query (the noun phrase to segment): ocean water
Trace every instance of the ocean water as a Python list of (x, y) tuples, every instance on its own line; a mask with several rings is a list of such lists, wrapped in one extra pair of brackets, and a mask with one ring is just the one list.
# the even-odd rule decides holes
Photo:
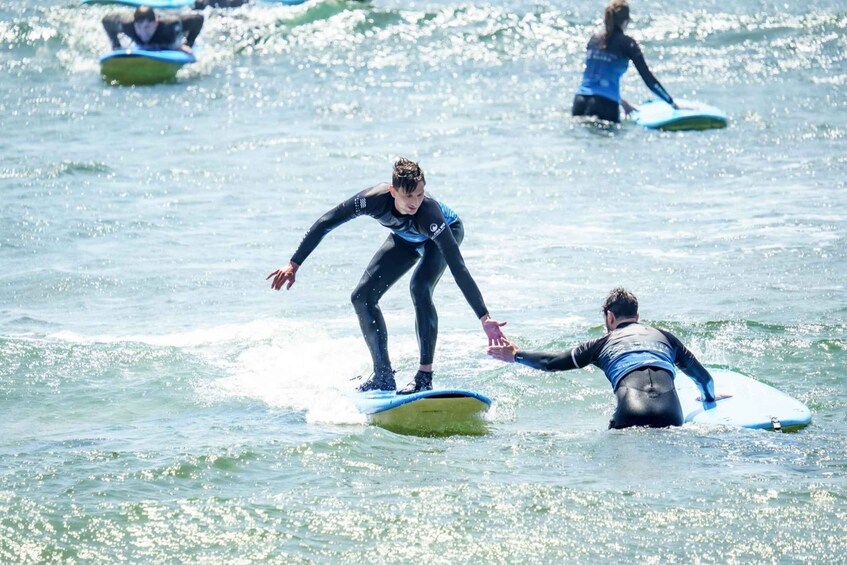
[[(725, 130), (674, 133), (587, 125), (568, 116), (588, 37), (600, 24), (603, 2), (318, 1), (291, 8), (262, 2), (232, 10), (207, 10), (195, 65), (185, 68), (173, 85), (111, 87), (99, 78), (97, 59), (109, 47), (98, 20), (113, 8), (66, 1), (0, 0), (0, 456), (0, 563), (65, 563), (406, 563), (844, 563), (847, 548), (847, 292), (847, 94), (847, 9), (842, 1), (634, 2), (632, 28), (654, 72), (674, 97), (716, 104), (731, 116)], [(546, 374), (488, 359), (483, 333), (448, 272), (435, 294), (441, 319), (435, 385), (474, 389), (494, 399), (483, 436), (417, 437), (369, 426), (353, 407), (350, 392), (370, 364), (348, 296), (386, 232), (367, 218), (346, 224), (329, 236), (303, 266), (291, 291), (272, 292), (264, 276), (285, 263), (314, 219), (360, 189), (388, 179), (396, 156), (418, 159), (426, 171), (429, 192), (458, 211), (467, 229), (462, 251), (494, 317), (508, 322), (506, 334), (527, 349), (561, 350), (602, 333), (599, 305), (610, 288), (623, 285), (638, 294), (643, 319), (677, 333), (706, 365), (738, 370), (795, 396), (814, 412), (811, 426), (791, 434), (693, 426), (670, 430), (606, 430), (614, 398), (599, 370)], [(383, 298), (393, 360), (401, 383), (411, 376), (418, 358), (406, 278)], [(622, 90), (634, 102), (650, 96), (632, 68)]]

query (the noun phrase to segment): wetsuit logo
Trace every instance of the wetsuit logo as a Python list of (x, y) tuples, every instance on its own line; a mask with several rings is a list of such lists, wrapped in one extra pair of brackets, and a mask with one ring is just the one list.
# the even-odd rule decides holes
[(355, 209), (357, 213), (366, 208), (367, 202), (366, 203), (366, 198), (364, 196), (360, 196), (355, 199), (354, 204)]
[(434, 238), (438, 236), (444, 229), (446, 224), (442, 223), (440, 227), (436, 223), (432, 223), (430, 226), (430, 230), (432, 233), (431, 237)]

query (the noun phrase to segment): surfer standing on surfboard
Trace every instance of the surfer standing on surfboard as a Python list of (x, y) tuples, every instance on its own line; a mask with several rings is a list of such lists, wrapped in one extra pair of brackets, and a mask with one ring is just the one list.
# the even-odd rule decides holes
[(563, 353), (547, 353), (522, 351), (512, 343), (489, 346), (488, 355), (505, 362), (517, 362), (530, 367), (546, 371), (562, 371), (583, 368), (591, 363), (601, 368), (612, 385), (618, 405), (608, 427), (617, 429), (638, 426), (662, 427), (683, 425), (683, 413), (674, 383), (676, 365), (697, 383), (703, 402), (712, 403), (729, 395), (715, 395), (713, 378), (691, 352), (672, 333), (639, 323), (638, 302), (634, 294), (622, 288), (616, 288), (610, 292), (602, 307), (606, 332), (603, 337), (585, 342)]
[(623, 105), (627, 114), (636, 109), (620, 96), (620, 80), (626, 70), (631, 59), (646, 85), (657, 96), (675, 108), (677, 107), (672, 98), (650, 71), (637, 42), (631, 37), (624, 33), (630, 21), (629, 5), (626, 0), (614, 0), (607, 5), (604, 15), (604, 32), (592, 36), (587, 45), (586, 63), (581, 83), (574, 98), (572, 109), (572, 116), (592, 116), (615, 123), (620, 122), (619, 104)]
[(139, 6), (131, 19), (119, 14), (109, 14), (102, 19), (102, 23), (114, 50), (122, 49), (118, 34), (123, 33), (134, 43), (137, 48), (148, 50), (180, 50), (191, 53), (192, 47), (202, 28), (204, 21), (203, 15), (194, 13), (162, 18), (158, 17), (152, 8), (145, 6)]
[(386, 324), (379, 305), (380, 297), (417, 263), (411, 278), (410, 288), (416, 316), (416, 328), (420, 351), (420, 366), (413, 380), (397, 394), (408, 394), (432, 389), (432, 368), (438, 328), (437, 314), (432, 298), (435, 287), (447, 267), (477, 317), (491, 345), (508, 343), (500, 328), (506, 324), (491, 318), (480, 291), (465, 264), (459, 248), (464, 236), (464, 227), (457, 214), (444, 204), (425, 194), (426, 181), (423, 172), (417, 163), (401, 157), (394, 165), (391, 184), (382, 183), (362, 191), (341, 203), (318, 219), (308, 231), (287, 266), (273, 271), (265, 280), (272, 278), (272, 289), (279, 290), (287, 283), (289, 290), (295, 281), (295, 275), (303, 262), (329, 232), (346, 222), (360, 216), (370, 216), (392, 231), (372, 259), (351, 297), (362, 331), (373, 361), (374, 374), (358, 387), (359, 391), (396, 389), (394, 374), (388, 355)]

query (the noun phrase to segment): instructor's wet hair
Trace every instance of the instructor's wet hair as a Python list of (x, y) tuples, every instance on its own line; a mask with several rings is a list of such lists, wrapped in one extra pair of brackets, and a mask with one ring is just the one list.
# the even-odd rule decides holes
[(610, 310), (617, 318), (635, 316), (638, 312), (638, 301), (634, 294), (624, 288), (618, 287), (611, 290), (602, 307), (604, 314)]
[(423, 172), (417, 163), (408, 159), (403, 158), (399, 158), (394, 165), (392, 176), (392, 184), (394, 188), (408, 194), (414, 192), (420, 182), (426, 182)]
[(156, 16), (154, 10), (148, 6), (139, 6), (135, 11), (133, 21), (135, 22), (156, 21)]
[(623, 23), (630, 19), (630, 15), (629, 6), (627, 0), (612, 0), (605, 9), (604, 18), (604, 23), (605, 31), (602, 37), (602, 46), (605, 50), (609, 38), (613, 35), (615, 29), (622, 29)]

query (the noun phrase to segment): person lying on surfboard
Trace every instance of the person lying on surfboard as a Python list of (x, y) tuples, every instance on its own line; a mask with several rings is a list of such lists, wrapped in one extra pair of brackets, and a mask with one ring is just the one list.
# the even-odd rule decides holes
[(447, 266), (465, 298), (480, 321), (491, 346), (506, 343), (501, 328), (505, 323), (491, 318), (480, 291), (465, 264), (459, 248), (464, 236), (464, 226), (454, 210), (425, 194), (425, 175), (416, 162), (401, 157), (394, 165), (391, 184), (381, 183), (362, 191), (341, 203), (318, 219), (307, 232), (288, 265), (272, 272), (265, 280), (273, 278), (272, 289), (279, 290), (287, 283), (288, 290), (294, 284), (296, 272), (326, 234), (344, 223), (360, 216), (370, 216), (392, 232), (373, 257), (351, 297), (367, 345), (373, 361), (373, 375), (358, 387), (359, 391), (396, 389), (394, 374), (388, 353), (386, 324), (378, 303), (383, 294), (417, 263), (411, 278), (410, 289), (415, 310), (417, 335), (420, 349), (420, 366), (412, 381), (397, 394), (408, 394), (432, 389), (433, 360), (438, 328), (437, 314), (432, 298), (434, 290)]
[(136, 9), (132, 18), (128, 18), (119, 14), (109, 14), (102, 19), (102, 23), (114, 50), (118, 50), (122, 48), (118, 35), (122, 33), (128, 37), (138, 49), (153, 50), (180, 50), (191, 53), (192, 47), (202, 28), (204, 21), (203, 15), (193, 13), (170, 17), (159, 18), (152, 8), (145, 6), (141, 6)]
[(581, 83), (574, 98), (572, 109), (572, 116), (593, 116), (600, 119), (616, 123), (620, 121), (619, 104), (623, 105), (627, 115), (636, 109), (620, 96), (620, 79), (626, 71), (631, 59), (646, 85), (658, 97), (678, 109), (672, 98), (650, 71), (638, 44), (634, 39), (624, 33), (630, 21), (629, 5), (626, 0), (614, 0), (607, 5), (604, 15), (604, 32), (592, 36), (587, 45), (586, 61)]
[(612, 385), (618, 405), (608, 427), (618, 429), (634, 426), (665, 427), (683, 425), (683, 415), (680, 401), (674, 386), (675, 365), (694, 380), (700, 390), (702, 402), (713, 403), (730, 395), (715, 395), (713, 378), (689, 350), (672, 333), (639, 323), (638, 302), (634, 294), (622, 288), (614, 288), (601, 306), (607, 332), (603, 337), (585, 342), (563, 353), (549, 353), (522, 351), (512, 342), (488, 347), (488, 355), (505, 362), (517, 362), (530, 367), (546, 371), (563, 371), (580, 368), (593, 364), (601, 368)]

